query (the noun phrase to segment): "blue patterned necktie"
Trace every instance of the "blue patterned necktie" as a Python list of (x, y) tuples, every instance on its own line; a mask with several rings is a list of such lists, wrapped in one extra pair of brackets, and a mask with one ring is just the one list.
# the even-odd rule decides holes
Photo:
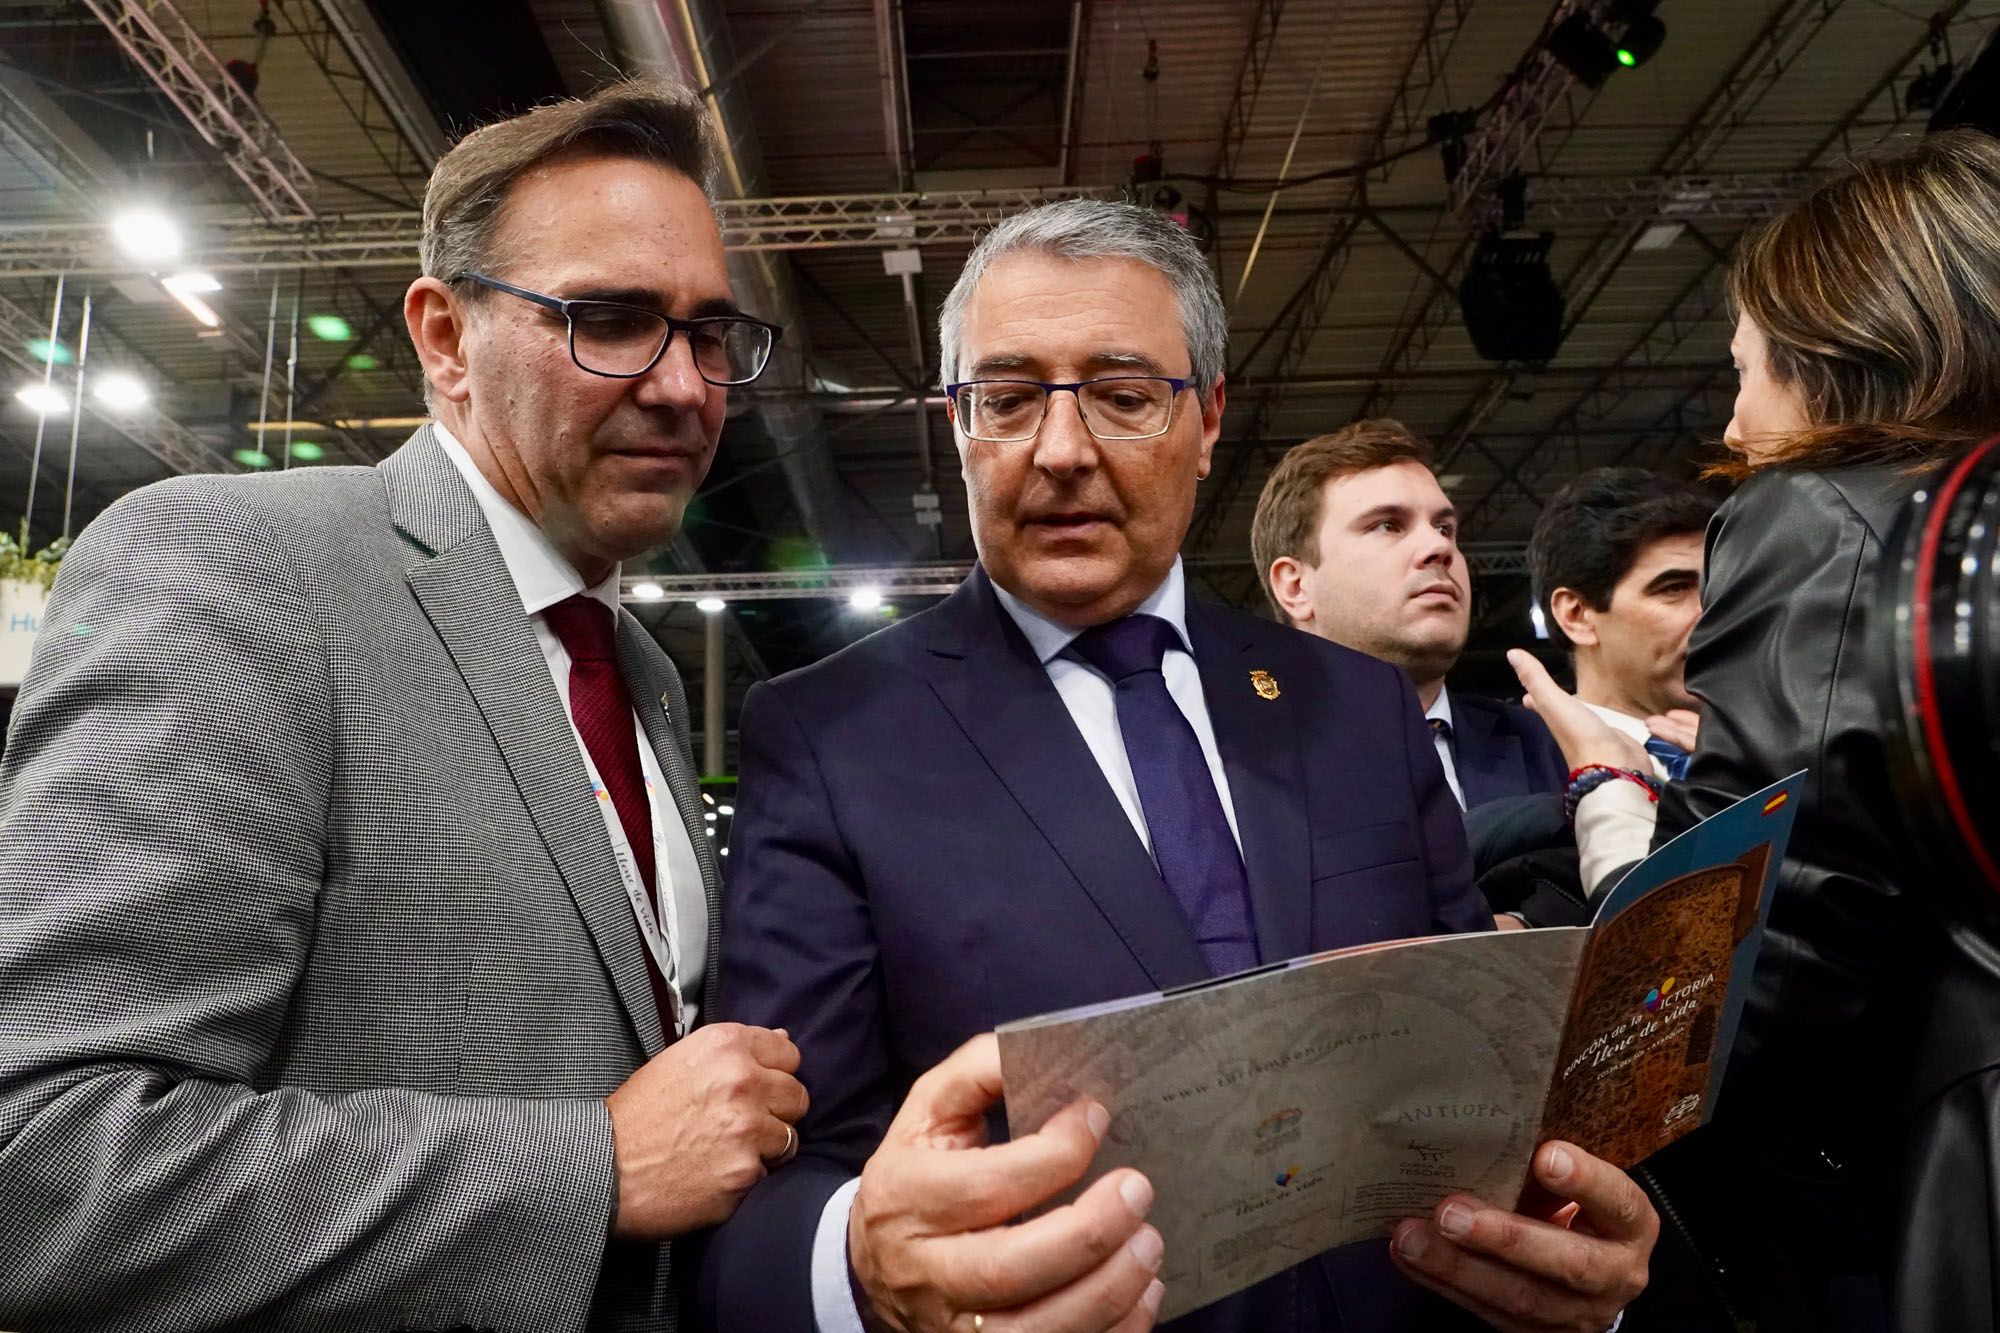
[(1691, 759), (1690, 753), (1672, 742), (1655, 736), (1647, 739), (1643, 745), (1647, 753), (1659, 759), (1664, 764), (1669, 780), (1679, 781), (1686, 779)]
[(1160, 876), (1188, 919), (1210, 973), (1224, 976), (1259, 964), (1245, 868), (1197, 735), (1168, 690), (1161, 667), (1167, 650), (1181, 645), (1173, 625), (1151, 615), (1130, 615), (1083, 632), (1068, 650), (1113, 681), (1120, 733), (1134, 775)]

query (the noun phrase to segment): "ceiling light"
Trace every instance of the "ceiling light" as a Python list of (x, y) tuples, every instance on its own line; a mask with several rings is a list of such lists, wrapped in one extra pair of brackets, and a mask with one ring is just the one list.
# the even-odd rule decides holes
[(1600, 88), (1619, 63), (1610, 41), (1585, 10), (1576, 10), (1551, 32), (1545, 43), (1547, 53), (1581, 82), (1593, 89)]
[(336, 419), (336, 425), (342, 430), (363, 429), (412, 429), (427, 424), (431, 419), (426, 416), (382, 416), (378, 417)]
[(1656, 15), (1642, 14), (1631, 20), (1613, 49), (1619, 64), (1627, 68), (1635, 68), (1646, 63), (1660, 48), (1666, 36), (1665, 25)]
[(321, 340), (341, 342), (353, 340), (352, 328), (345, 319), (335, 314), (316, 314), (308, 317), (306, 322), (311, 332)]
[(43, 418), (66, 411), (69, 405), (66, 396), (54, 386), (45, 384), (32, 384), (16, 391), (15, 398)]
[(132, 410), (143, 406), (151, 399), (146, 384), (130, 373), (113, 371), (98, 377), (93, 382), (93, 393), (97, 400), (107, 407), (117, 410)]
[(664, 596), (664, 589), (660, 584), (652, 582), (636, 584), (632, 590), (635, 599), (648, 602), (661, 600)]
[(250, 469), (261, 469), (270, 467), (273, 461), (268, 454), (256, 449), (243, 448), (233, 451), (232, 458), (240, 464)]
[(733, 816), (734, 812), (734, 806), (729, 804), (723, 804), (718, 807), (719, 814), (725, 817)]
[(292, 459), (307, 462), (318, 462), (324, 457), (324, 448), (319, 443), (308, 441), (294, 441), (290, 447)]
[(178, 226), (161, 210), (147, 206), (130, 208), (116, 216), (111, 223), (112, 235), (119, 248), (129, 258), (150, 264), (175, 258), (181, 251), (181, 236)]
[(197, 320), (209, 328), (219, 328), (221, 322), (218, 314), (201, 298), (201, 294), (213, 293), (222, 290), (219, 281), (210, 274), (192, 272), (173, 275), (162, 280), (161, 285)]
[(699, 599), (695, 603), (697, 610), (705, 614), (717, 614), (725, 610), (727, 604), (723, 599), (713, 596), (706, 596)]
[(855, 610), (866, 611), (878, 610), (882, 604), (883, 598), (880, 589), (872, 586), (857, 588), (851, 592), (848, 601), (850, 607)]
[(372, 371), (379, 367), (379, 360), (372, 355), (365, 353), (356, 353), (346, 357), (346, 364), (349, 369), (356, 371)]
[(45, 338), (30, 339), (26, 346), (26, 350), (37, 362), (46, 363), (52, 360), (58, 365), (67, 365), (72, 363), (74, 358), (69, 350), (63, 343)]

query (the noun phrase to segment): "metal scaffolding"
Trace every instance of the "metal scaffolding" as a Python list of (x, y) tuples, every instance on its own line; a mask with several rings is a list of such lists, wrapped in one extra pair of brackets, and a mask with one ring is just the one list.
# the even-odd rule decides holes
[[(238, 465), (220, 456), (204, 441), (159, 411), (149, 410), (137, 413), (115, 412), (100, 407), (94, 399), (86, 399), (85, 406), (92, 416), (117, 432), (176, 473), (240, 472)], [(44, 371), (41, 360), (24, 349), (48, 335), (47, 323), (12, 301), (0, 295), (0, 356), (37, 377)], [(108, 331), (99, 330), (97, 338), (105, 339)], [(107, 344), (117, 351), (119, 345), (113, 339)]]
[(270, 218), (313, 216), (311, 174), (281, 139), (268, 116), (236, 80), (187, 20), (166, 0), (82, 0), (138, 66), (182, 112), (196, 132), (220, 154)]

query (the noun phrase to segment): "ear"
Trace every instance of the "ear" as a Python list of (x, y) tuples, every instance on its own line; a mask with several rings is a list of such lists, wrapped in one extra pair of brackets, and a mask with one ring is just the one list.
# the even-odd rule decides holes
[(445, 283), (428, 276), (415, 280), (405, 293), (404, 308), (406, 326), (424, 372), (436, 395), (443, 400), (463, 403), (469, 396), (468, 368), (464, 346), (467, 324), (457, 296)]
[(1565, 586), (1553, 591), (1550, 596), (1550, 606), (1556, 625), (1575, 647), (1597, 647), (1600, 641), (1595, 629), (1595, 613), (1578, 592)]
[(1224, 379), (1218, 378), (1207, 396), (1200, 399), (1202, 420), (1201, 427), (1202, 433), (1197, 477), (1205, 480), (1211, 472), (1213, 448), (1219, 436), (1226, 396)]
[(1282, 609), (1293, 628), (1312, 630), (1315, 618), (1310, 589), (1307, 585), (1310, 568), (1292, 556), (1282, 556), (1275, 559), (1266, 574), (1267, 584), (1274, 599)]

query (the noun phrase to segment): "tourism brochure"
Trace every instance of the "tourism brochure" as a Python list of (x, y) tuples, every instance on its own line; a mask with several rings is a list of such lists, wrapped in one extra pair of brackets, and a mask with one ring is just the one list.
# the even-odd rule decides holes
[(1027, 1134), (1081, 1095), (1100, 1100), (1112, 1119), (1089, 1176), (1063, 1202), (1106, 1171), (1130, 1165), (1146, 1173), (1157, 1191), (1150, 1219), (1165, 1239), (1163, 1323), (1332, 1248), (1382, 1235), (1400, 1218), (1423, 1215), (1452, 1192), (1510, 1204), (1521, 1196), (1534, 1147), (1559, 1137), (1626, 1168), (1710, 1119), (1758, 951), (1771, 888), (1798, 802), (1803, 772), (1741, 800), (1663, 846), (1603, 893), (1590, 925), (1390, 941), (1309, 956), (1188, 987), (1020, 1020), (998, 1029), (1010, 1133)]

